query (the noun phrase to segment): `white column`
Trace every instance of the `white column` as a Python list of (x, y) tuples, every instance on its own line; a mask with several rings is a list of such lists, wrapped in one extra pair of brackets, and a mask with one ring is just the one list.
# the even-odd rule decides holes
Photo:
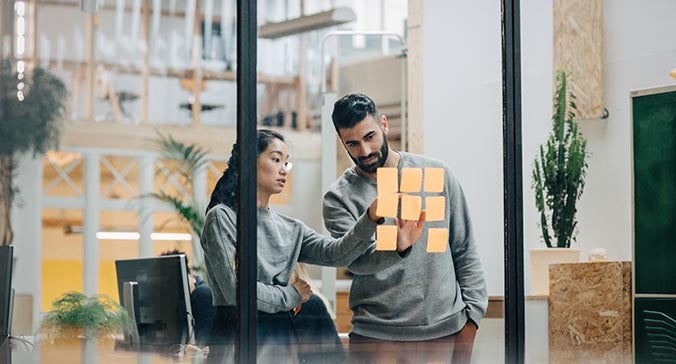
[[(336, 92), (327, 92), (322, 95), (321, 124), (321, 142), (322, 146), (321, 153), (321, 165), (322, 195), (326, 193), (331, 183), (336, 179), (337, 157), (337, 136), (330, 117), (332, 109), (337, 97)], [(322, 291), (336, 311), (336, 289), (335, 285), (336, 279), (336, 268), (330, 267), (321, 267)], [(324, 228), (324, 233), (328, 235), (328, 232)]]
[(83, 216), (83, 285), (84, 293), (88, 295), (98, 294), (99, 266), (99, 242), (95, 234), (99, 231), (100, 209), (100, 170), (99, 155), (91, 152), (87, 152), (84, 157), (84, 169), (85, 179), (84, 183), (85, 201)]
[[(193, 195), (192, 197), (195, 205), (200, 213), (204, 213), (207, 205), (207, 175), (206, 164), (193, 172)], [(204, 267), (204, 254), (198, 237), (193, 232), (192, 250), (193, 254), (192, 261), (192, 265), (196, 267)]]
[[(140, 199), (140, 204), (138, 228), (140, 234), (139, 243), (139, 258), (145, 258), (153, 256), (153, 249), (151, 234), (154, 228), (154, 221), (153, 214), (154, 212), (152, 200), (148, 198), (144, 197)], [(154, 176), (154, 165), (155, 159), (151, 156), (144, 156), (139, 158), (139, 191), (141, 196), (146, 196), (153, 192)]]
[(18, 294), (29, 294), (33, 296), (32, 319), (31, 332), (36, 332), (39, 324), (41, 305), (41, 273), (42, 251), (42, 193), (42, 158), (33, 158), (31, 153), (19, 157), (16, 177), (14, 181), (15, 185), (21, 187), (20, 193), (15, 200), (11, 213), (11, 219), (14, 232), (14, 249), (13, 286)]

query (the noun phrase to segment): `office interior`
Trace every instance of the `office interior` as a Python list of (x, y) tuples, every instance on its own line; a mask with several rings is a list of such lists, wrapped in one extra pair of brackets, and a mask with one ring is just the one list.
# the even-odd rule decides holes
[[(13, 286), (15, 290), (12, 336), (34, 337), (54, 299), (68, 291), (107, 295), (118, 300), (115, 260), (150, 257), (175, 248), (184, 251), (198, 273), (204, 259), (196, 236), (171, 208), (139, 197), (160, 191), (205, 208), (214, 185), (224, 169), (237, 133), (235, 0), (97, 0), (98, 12), (83, 12), (79, 0), (11, 0), (1, 7), (13, 17), (11, 34), (13, 68), (46, 68), (65, 82), (69, 95), (58, 147), (42, 155), (24, 154), (19, 157), (14, 181), (21, 191), (11, 208), (14, 254)], [(676, 121), (676, 44), (673, 39), (676, 4), (672, 1), (549, 0), (520, 2), (520, 53), (523, 249), (525, 332), (525, 363), (570, 362), (649, 362), (676, 350), (675, 342), (667, 340), (666, 349), (651, 343), (635, 311), (635, 300), (676, 300), (674, 270), (660, 271), (676, 253), (667, 243), (641, 240), (638, 221), (662, 232), (651, 236), (670, 241), (675, 190), (658, 170), (673, 168), (674, 137), (668, 124)], [(468, 204), (489, 293), (489, 309), (479, 328), (472, 355), (472, 363), (505, 362), (505, 297), (502, 38), (500, 2), (482, 1), (467, 3), (413, 0), (259, 0), (258, 5), (257, 126), (275, 129), (288, 138), (294, 166), (284, 193), (275, 197), (272, 207), (322, 232), (321, 199), (328, 184), (324, 170), (335, 171), (334, 179), (352, 164), (331, 128), (322, 127), (324, 95), (363, 92), (371, 96), (390, 121), (390, 141), (395, 148), (434, 157), (446, 163), (461, 182)], [(587, 142), (588, 164), (583, 192), (578, 202), (573, 250), (580, 254), (547, 272), (532, 272), (531, 254), (545, 248), (532, 180), (534, 162), (552, 130), (552, 105), (558, 68), (567, 68), (581, 114), (576, 121)], [(347, 304), (351, 275), (345, 268), (307, 267), (315, 285), (328, 298), (341, 339), (349, 333), (351, 313)], [(162, 135), (205, 148), (208, 162), (187, 181), (158, 149), (155, 141)], [(637, 113), (637, 101), (656, 95), (666, 95), (657, 126), (666, 132), (649, 135), (647, 154), (662, 156), (651, 168), (638, 168), (648, 159), (637, 159), (637, 130), (655, 120), (651, 112)], [(648, 216), (639, 197), (645, 179), (665, 182), (653, 191), (661, 201)], [(641, 269), (663, 290), (638, 292), (635, 279)], [(664, 321), (676, 325), (676, 305), (666, 306)], [(654, 268), (641, 268), (635, 256), (642, 249), (653, 252), (643, 264)]]

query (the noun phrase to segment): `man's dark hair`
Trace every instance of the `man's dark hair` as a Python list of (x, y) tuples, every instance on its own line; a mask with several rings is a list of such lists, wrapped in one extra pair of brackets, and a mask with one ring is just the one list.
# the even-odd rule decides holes
[(370, 115), (377, 120), (377, 110), (375, 104), (372, 99), (365, 95), (360, 93), (350, 94), (343, 97), (334, 103), (334, 109), (332, 115), (332, 120), (337, 133), (340, 129), (346, 128), (348, 129), (353, 127)]
[(165, 251), (160, 254), (160, 256), (166, 256), (181, 255), (185, 255), (185, 259), (187, 271), (187, 273), (190, 273), (190, 267), (188, 257), (186, 253), (175, 248), (172, 250)]

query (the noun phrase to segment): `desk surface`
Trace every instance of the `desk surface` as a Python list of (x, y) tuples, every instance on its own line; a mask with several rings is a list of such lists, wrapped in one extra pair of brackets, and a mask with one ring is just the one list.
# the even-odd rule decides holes
[[(44, 341), (36, 344), (11, 338), (9, 343), (4, 345), (0, 351), (0, 363), (5, 364), (17, 363), (26, 364), (36, 364), (59, 362), (95, 364), (140, 363), (187, 363), (193, 364), (204, 363), (234, 363), (234, 345), (213, 346), (206, 350), (194, 347), (165, 346), (132, 350), (110, 339), (103, 339), (87, 342), (83, 339), (70, 339), (57, 341), (52, 343)], [(323, 362), (333, 362), (340, 363), (344, 362), (344, 353), (331, 351), (331, 349), (318, 345), (259, 345), (257, 357), (259, 362), (282, 363), (305, 362), (316, 362), (319, 358)], [(337, 360), (326, 359), (335, 357)]]
[(145, 348), (141, 350), (131, 350), (110, 339), (97, 340), (87, 343), (82, 339), (69, 339), (50, 342), (45, 341), (34, 344), (31, 338), (27, 340), (11, 339), (0, 349), (0, 363), (22, 363), (34, 364), (55, 362), (53, 360), (59, 357), (59, 361), (74, 363), (124, 363), (128, 362), (139, 363), (199, 363), (206, 362), (208, 352), (201, 352), (199, 348), (189, 349), (167, 346), (163, 347)]

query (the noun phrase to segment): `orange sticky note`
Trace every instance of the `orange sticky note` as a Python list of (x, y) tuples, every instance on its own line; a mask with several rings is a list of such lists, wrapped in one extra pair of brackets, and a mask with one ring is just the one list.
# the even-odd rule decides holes
[(429, 228), (428, 230), (427, 253), (441, 253), (447, 251), (448, 241), (448, 228)]
[(389, 251), (396, 250), (397, 242), (397, 227), (393, 225), (378, 225), (376, 233), (376, 250)]
[(387, 193), (378, 195), (378, 200), (377, 205), (376, 214), (381, 217), (390, 217), (395, 218), (397, 217), (399, 197), (398, 193)]
[(443, 221), (445, 217), (445, 212), (446, 202), (444, 196), (428, 196), (425, 200), (426, 221)]
[(402, 168), (401, 184), (400, 188), (401, 192), (413, 192), (417, 193), (421, 191), (422, 175), (422, 170), (419, 168)]
[(424, 168), (424, 192), (443, 192), (444, 188), (444, 168)]
[(407, 220), (418, 221), (421, 209), (422, 200), (420, 196), (406, 195), (401, 195), (401, 201), (402, 205), (400, 218), (403, 220)]
[(386, 193), (394, 193), (398, 192), (398, 170), (395, 168), (377, 168), (377, 191), (379, 195)]

